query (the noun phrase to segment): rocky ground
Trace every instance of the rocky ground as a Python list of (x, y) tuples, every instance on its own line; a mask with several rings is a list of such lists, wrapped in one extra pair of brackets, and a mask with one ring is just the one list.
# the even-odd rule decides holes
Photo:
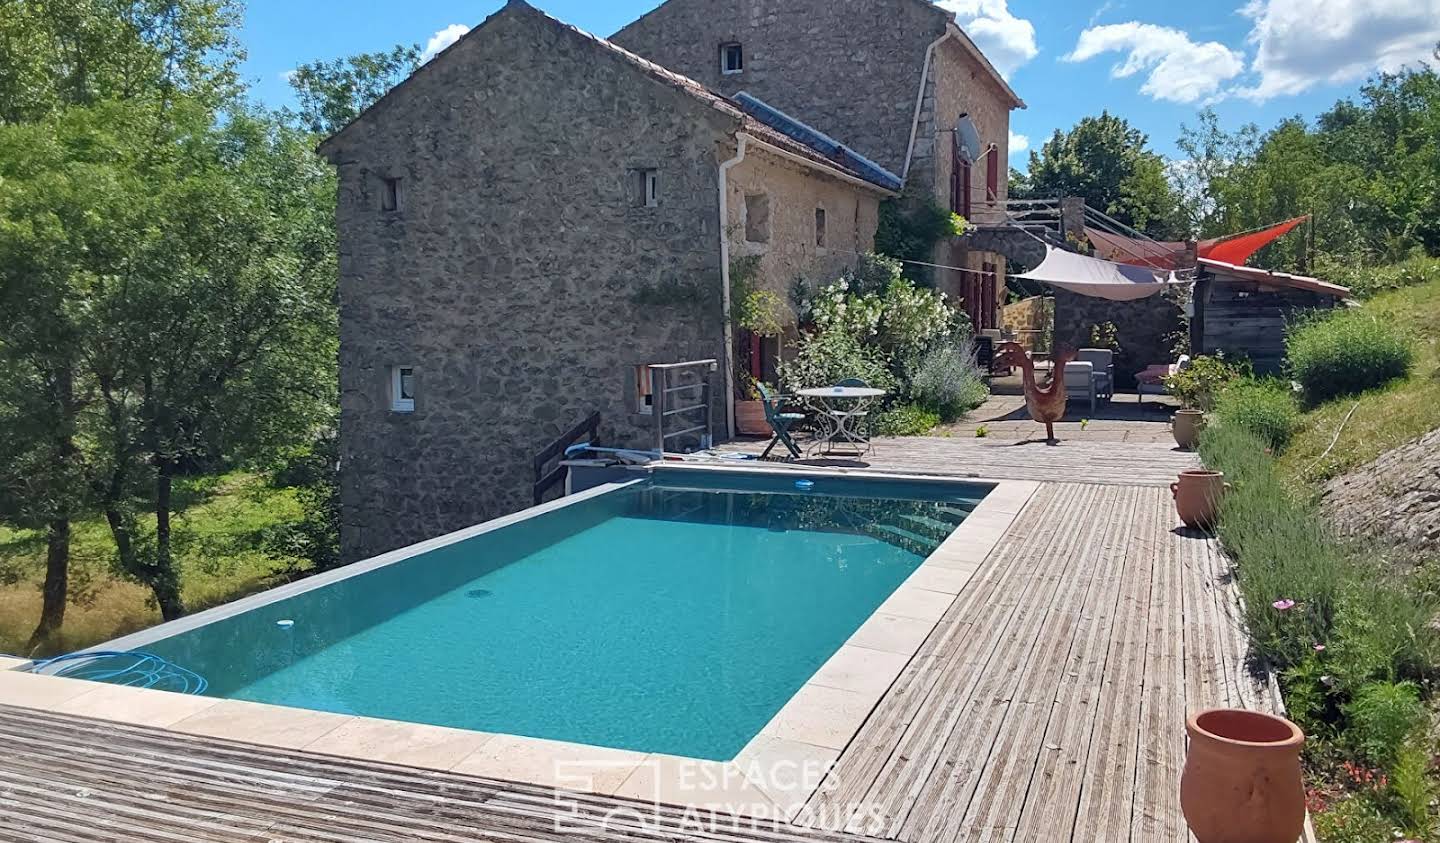
[(1412, 549), (1427, 553), (1440, 553), (1440, 429), (1415, 441), (1386, 453), (1367, 465), (1327, 483), (1324, 490), (1324, 506), (1332, 521), (1342, 533), (1380, 536), (1392, 539)]

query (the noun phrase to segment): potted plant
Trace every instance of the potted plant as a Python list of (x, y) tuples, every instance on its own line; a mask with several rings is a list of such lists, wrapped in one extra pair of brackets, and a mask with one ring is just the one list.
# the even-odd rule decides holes
[(738, 434), (749, 436), (764, 436), (770, 434), (770, 428), (766, 417), (763, 400), (759, 390), (759, 382), (747, 371), (743, 370), (737, 373), (738, 377), (737, 388), (742, 396), (735, 401), (735, 421)]
[(1218, 471), (1202, 470), (1188, 470), (1180, 473), (1177, 481), (1170, 486), (1179, 517), (1188, 527), (1209, 529), (1215, 525), (1222, 497), (1229, 487), (1224, 481), (1224, 474)]
[(1189, 749), (1181, 780), (1180, 803), (1187, 822), (1198, 843), (1294, 843), (1302, 833), (1306, 810), (1299, 757), (1305, 734), (1290, 720), (1260, 712), (1236, 709), (1216, 709), (1194, 713), (1188, 720)]
[(1168, 376), (1164, 380), (1167, 389), (1181, 401), (1182, 406), (1172, 417), (1172, 432), (1178, 445), (1187, 449), (1194, 447), (1204, 426), (1205, 413), (1212, 409), (1216, 397), (1226, 384), (1238, 377), (1239, 371), (1221, 357), (1200, 356), (1193, 359), (1188, 367)]

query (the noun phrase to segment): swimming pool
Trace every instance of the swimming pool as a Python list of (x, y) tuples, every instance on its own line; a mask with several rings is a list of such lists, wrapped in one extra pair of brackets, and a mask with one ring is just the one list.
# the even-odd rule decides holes
[(117, 642), (162, 656), (207, 678), (209, 696), (710, 760), (731, 760), (979, 503), (991, 487), (982, 484), (739, 472), (664, 470), (502, 526), (442, 539), (359, 565), (333, 579), (249, 599), (196, 625), (170, 625)]

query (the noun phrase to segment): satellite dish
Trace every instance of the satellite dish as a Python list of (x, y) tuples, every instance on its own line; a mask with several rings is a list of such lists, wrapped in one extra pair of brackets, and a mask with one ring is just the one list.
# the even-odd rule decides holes
[(955, 129), (957, 149), (964, 160), (973, 162), (979, 159), (983, 153), (982, 142), (977, 127), (967, 113), (962, 113), (958, 119)]

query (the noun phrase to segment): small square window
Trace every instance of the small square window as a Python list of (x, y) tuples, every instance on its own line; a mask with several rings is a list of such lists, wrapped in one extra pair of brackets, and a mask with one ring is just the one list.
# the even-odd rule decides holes
[(392, 367), (391, 376), (391, 407), (394, 412), (408, 413), (415, 411), (415, 397), (414, 368), (406, 366)]
[(817, 247), (822, 248), (826, 246), (826, 211), (822, 208), (815, 208), (815, 242)]
[(736, 42), (721, 44), (720, 53), (721, 70), (723, 74), (737, 74), (742, 72), (744, 68), (744, 60), (742, 44)]
[(768, 243), (770, 239), (770, 207), (768, 195), (764, 194), (747, 194), (745, 198), (745, 240), (754, 243)]
[(387, 212), (395, 212), (399, 210), (400, 198), (400, 180), (396, 178), (382, 177), (381, 210)]

